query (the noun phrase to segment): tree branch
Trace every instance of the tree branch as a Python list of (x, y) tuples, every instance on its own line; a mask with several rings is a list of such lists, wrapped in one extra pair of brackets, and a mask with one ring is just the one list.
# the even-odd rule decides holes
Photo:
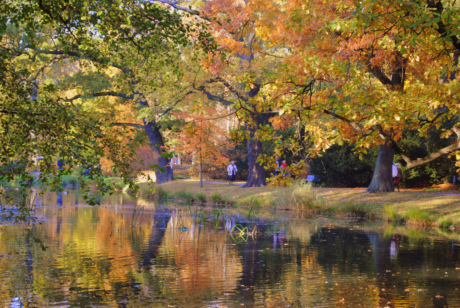
[(149, 2), (160, 2), (168, 5), (178, 10), (186, 11), (187, 12), (196, 15), (200, 15), (200, 12), (196, 10), (190, 9), (192, 8), (187, 8), (176, 4), (171, 1), (165, 0), (149, 0)]
[(59, 50), (48, 50), (34, 49), (34, 51), (41, 54), (56, 55), (64, 55), (80, 59), (84, 59), (88, 60), (105, 65), (108, 65), (110, 62), (110, 66), (117, 68), (121, 70), (125, 73), (128, 73), (130, 70), (120, 65), (114, 64), (108, 59), (101, 59), (87, 55), (85, 55), (75, 52), (71, 52), (73, 51), (66, 52)]
[(133, 127), (137, 129), (143, 129), (144, 127), (145, 126), (141, 124), (129, 123), (112, 123), (112, 125), (116, 126), (129, 127)]
[(439, 26), (435, 29), (443, 38), (448, 38), (451, 40), (452, 44), (457, 50), (458, 51), (460, 51), (460, 40), (457, 36), (448, 34), (448, 30), (441, 17), (442, 12), (443, 14), (444, 8), (442, 2), (443, 1), (436, 0), (438, 1), (432, 0), (427, 0), (427, 7), (433, 10), (438, 16), (439, 20), (436, 24)]
[(335, 113), (329, 110), (323, 110), (324, 113), (329, 115), (335, 118), (345, 122), (350, 125), (353, 129), (364, 136), (368, 136), (369, 135), (376, 130), (376, 127), (374, 126), (373, 125), (372, 129), (364, 130), (363, 129), (359, 124)]
[(460, 131), (455, 126), (452, 130), (458, 135), (457, 141), (452, 144), (437, 151), (433, 152), (422, 158), (417, 158), (419, 159), (413, 160), (407, 156), (397, 143), (397, 142), (384, 133), (382, 128), (378, 124), (377, 128), (382, 139), (389, 143), (390, 146), (394, 149), (396, 153), (400, 155), (406, 163), (408, 169), (423, 165), (423, 164), (428, 163), (442, 156), (447, 155), (456, 151), (460, 150)]
[[(126, 99), (132, 99), (134, 98), (134, 94), (128, 95), (121, 93), (109, 91), (108, 92), (104, 92), (92, 93), (88, 95), (94, 97), (111, 96), (120, 97)], [(64, 98), (64, 101), (69, 102), (83, 97), (86, 95), (78, 94), (73, 97), (69, 98)]]
[(219, 102), (225, 105), (230, 105), (234, 104), (234, 103), (223, 98), (219, 96), (213, 94), (206, 90), (204, 85), (203, 85), (199, 87), (193, 87), (197, 90), (206, 95), (206, 97), (210, 100), (218, 101)]
[(189, 91), (183, 95), (183, 97), (177, 100), (173, 103), (171, 107), (167, 108), (157, 119), (156, 121), (159, 121), (161, 117), (162, 117), (168, 113), (172, 110), (173, 110), (175, 106), (185, 99), (189, 94), (193, 93), (193, 91), (189, 90), (191, 91)]

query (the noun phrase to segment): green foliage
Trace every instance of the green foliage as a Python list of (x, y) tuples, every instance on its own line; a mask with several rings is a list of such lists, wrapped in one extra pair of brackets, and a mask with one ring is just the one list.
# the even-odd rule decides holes
[(206, 195), (202, 192), (198, 192), (200, 193), (196, 194), (196, 197), (198, 201), (202, 203), (206, 203)]
[(196, 198), (194, 194), (190, 192), (186, 191), (182, 191), (184, 192), (179, 192), (175, 194), (175, 197), (179, 199), (180, 200), (184, 201), (189, 204), (193, 204), (196, 200)]
[[(404, 166), (404, 161), (399, 155), (395, 155), (395, 160), (399, 161), (403, 167), (403, 173), (404, 177), (403, 182), (405, 187), (420, 187), (443, 183), (452, 183), (453, 176), (456, 174), (455, 157), (442, 156), (431, 162), (412, 169), (406, 169)], [(410, 158), (414, 160), (421, 157), (428, 155), (430, 151), (450, 145), (451, 140), (444, 138), (440, 138), (442, 131), (437, 129), (431, 129), (426, 137), (420, 137), (416, 132), (405, 132), (404, 137), (401, 141), (401, 145), (405, 147)], [(445, 121), (442, 127), (451, 125), (453, 120)]]
[[(151, 2), (125, 1), (106, 1), (90, 2), (78, 0), (64, 2), (55, 0), (45, 1), (32, 0), (27, 2), (7, 1), (0, 6), (0, 41), (10, 43), (0, 45), (0, 182), (10, 183), (18, 174), (23, 178), (14, 194), (7, 190), (0, 190), (0, 196), (5, 204), (27, 211), (27, 187), (34, 177), (28, 171), (39, 169), (40, 173), (38, 183), (40, 187), (62, 190), (63, 176), (69, 176), (78, 169), (88, 170), (88, 175), (78, 178), (88, 203), (94, 205), (99, 202), (90, 193), (88, 182), (95, 182), (100, 192), (111, 193), (114, 189), (113, 185), (104, 181), (99, 165), (102, 157), (113, 163), (112, 171), (123, 179), (131, 191), (136, 191), (137, 187), (131, 179), (131, 164), (135, 157), (134, 142), (126, 144), (123, 140), (127, 133), (133, 133), (130, 129), (115, 130), (105, 116), (96, 110), (102, 105), (77, 104), (66, 98), (65, 90), (82, 91), (77, 97), (81, 99), (92, 96), (91, 92), (105, 90), (110, 86), (116, 89), (118, 97), (128, 97), (125, 93), (134, 93), (136, 84), (144, 92), (154, 91), (158, 78), (143, 78), (159, 72), (166, 66), (172, 71), (169, 75), (179, 75), (178, 55), (184, 47), (198, 44), (206, 50), (214, 46), (205, 25), (187, 21), (184, 13)], [(56, 162), (59, 158), (66, 161), (62, 170), (56, 171)], [(106, 73), (110, 69), (118, 69), (122, 74)], [(65, 73), (54, 70), (57, 62)], [(69, 70), (76, 75), (71, 78), (65, 78)], [(148, 84), (138, 85), (140, 80), (149, 80)], [(115, 77), (111, 80), (99, 77), (109, 75)], [(115, 94), (107, 91), (97, 96)], [(34, 161), (36, 157), (42, 157), (39, 162)], [(191, 30), (198, 25), (200, 30)], [(167, 76), (162, 71), (163, 81)]]
[(359, 159), (359, 155), (353, 152), (353, 148), (349, 143), (345, 143), (341, 146), (337, 145), (333, 145), (320, 156), (312, 159), (310, 163), (310, 173), (319, 177), (321, 183), (327, 186), (340, 187), (363, 187), (369, 185), (370, 181), (371, 181), (377, 155), (377, 149), (372, 150), (369, 155), (365, 155), (362, 160)]
[(220, 194), (214, 193), (211, 197), (212, 202), (216, 204), (224, 204), (225, 200)]
[[(62, 185), (77, 185), (79, 182), (79, 178), (78, 176), (70, 175), (66, 175), (62, 176)], [(103, 182), (106, 183), (106, 182), (107, 181)]]
[(163, 189), (164, 188), (157, 186), (159, 187), (155, 187), (155, 190), (154, 195), (157, 196), (161, 203), (162, 202), (166, 202), (168, 198), (168, 192)]

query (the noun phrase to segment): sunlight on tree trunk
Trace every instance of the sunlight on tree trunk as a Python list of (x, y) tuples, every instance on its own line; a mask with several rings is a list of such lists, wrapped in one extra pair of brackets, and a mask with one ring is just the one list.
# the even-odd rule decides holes
[(166, 151), (163, 149), (164, 145), (163, 138), (159, 129), (156, 124), (157, 123), (152, 122), (148, 122), (145, 126), (145, 130), (149, 138), (151, 148), (154, 154), (153, 157), (158, 157), (158, 161), (155, 162), (159, 167), (165, 169), (165, 172), (162, 172), (159, 170), (156, 171), (156, 183), (160, 184), (166, 182), (174, 180), (173, 171), (169, 163), (170, 160), (162, 155)]
[[(266, 172), (263, 166), (260, 165), (257, 161), (258, 156), (263, 154), (262, 143), (260, 140), (254, 139), (255, 132), (253, 128), (248, 127), (250, 134), (250, 138), (248, 141), (248, 165), (249, 163), (248, 178), (246, 184), (242, 186), (243, 188), (252, 187), (259, 187), (267, 185), (266, 180)], [(260, 121), (258, 116), (254, 116), (254, 122), (258, 125)]]
[(394, 192), (394, 185), (392, 175), (392, 167), (394, 155), (394, 149), (387, 145), (380, 145), (379, 151), (377, 160), (372, 180), (368, 188), (367, 187), (367, 192), (371, 193), (382, 192)]

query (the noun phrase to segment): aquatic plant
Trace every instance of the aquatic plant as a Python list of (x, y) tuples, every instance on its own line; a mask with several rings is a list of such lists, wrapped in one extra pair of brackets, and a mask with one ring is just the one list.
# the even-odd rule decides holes
[(220, 225), (221, 219), (223, 218), (223, 214), (222, 210), (218, 210), (216, 209), (212, 211), (213, 215), (213, 222), (215, 231), (217, 231)]

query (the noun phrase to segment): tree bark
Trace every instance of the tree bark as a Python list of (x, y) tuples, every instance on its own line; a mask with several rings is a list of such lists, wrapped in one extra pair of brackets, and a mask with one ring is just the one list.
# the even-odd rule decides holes
[(173, 171), (169, 163), (170, 159), (163, 156), (166, 152), (164, 149), (164, 143), (163, 138), (159, 129), (155, 122), (147, 122), (144, 120), (145, 125), (144, 127), (147, 134), (149, 138), (150, 145), (153, 151), (153, 155), (156, 159), (155, 163), (161, 168), (165, 169), (165, 173), (158, 170), (156, 172), (156, 183), (160, 184), (166, 182), (174, 180)]
[(385, 144), (380, 146), (377, 160), (372, 180), (368, 188), (367, 187), (367, 192), (371, 193), (382, 192), (394, 192), (394, 184), (392, 176), (392, 167), (394, 156), (394, 149), (388, 145)]
[[(256, 128), (248, 127), (250, 134), (250, 139), (246, 142), (248, 142), (248, 163), (249, 167), (248, 174), (248, 178), (246, 184), (242, 186), (243, 188), (252, 187), (259, 187), (267, 185), (266, 180), (266, 172), (263, 166), (260, 165), (257, 161), (258, 156), (263, 154), (262, 141), (254, 139), (255, 132)], [(259, 125), (260, 119), (259, 121), (260, 116), (256, 114), (253, 118), (257, 126)]]

